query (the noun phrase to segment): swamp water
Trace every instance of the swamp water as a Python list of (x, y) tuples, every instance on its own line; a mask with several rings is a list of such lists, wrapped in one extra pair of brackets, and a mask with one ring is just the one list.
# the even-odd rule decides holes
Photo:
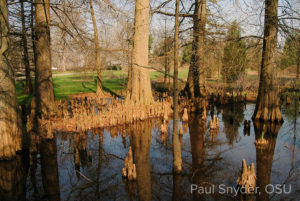
[[(189, 114), (189, 123), (183, 124), (184, 132), (181, 139), (183, 170), (183, 175), (173, 175), (172, 170), (173, 159), (172, 144), (172, 121), (169, 122), (168, 134), (162, 135), (159, 130), (161, 124), (160, 120), (149, 120), (122, 127), (100, 130), (92, 130), (85, 134), (63, 133), (56, 133), (55, 140), (41, 142), (38, 154), (25, 157), (20, 155), (14, 161), (0, 161), (0, 200), (93, 200), (219, 200), (300, 200), (300, 116), (298, 106), (291, 105), (287, 108), (282, 108), (284, 122), (281, 126), (263, 125), (255, 126), (251, 123), (250, 133), (244, 132), (243, 126), (244, 120), (250, 120), (254, 110), (255, 104), (240, 105), (236, 104), (213, 109), (220, 120), (219, 134), (210, 134), (209, 123), (211, 116), (208, 110), (207, 122), (202, 122), (200, 117), (194, 114)], [(253, 162), (256, 168), (256, 185), (259, 189), (255, 195), (244, 197), (235, 193), (236, 180), (240, 174), (243, 157), (249, 165)], [(132, 149), (137, 170), (137, 182), (128, 182), (122, 178), (122, 169), (130, 145)], [(264, 139), (268, 139), (268, 144), (262, 148), (256, 148), (254, 142), (261, 137), (264, 128)]]

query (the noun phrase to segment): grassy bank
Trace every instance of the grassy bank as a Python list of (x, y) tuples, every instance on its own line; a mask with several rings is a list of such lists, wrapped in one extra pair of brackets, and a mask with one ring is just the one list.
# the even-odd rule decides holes
[[(57, 100), (64, 99), (68, 98), (69, 95), (81, 93), (94, 92), (96, 91), (96, 72), (76, 72), (73, 71), (69, 72), (53, 72), (53, 83), (55, 99)], [(127, 72), (119, 71), (102, 71), (102, 83), (104, 91), (111, 91), (119, 93), (126, 88)], [(21, 103), (28, 103), (32, 98), (24, 93), (24, 87), (25, 81), (17, 81), (16, 86), (17, 90), (18, 102)], [(151, 71), (150, 76), (151, 80), (159, 79), (159, 78), (163, 77), (163, 73), (155, 71)], [(183, 79), (187, 78), (188, 69), (182, 69), (179, 73), (179, 78)]]

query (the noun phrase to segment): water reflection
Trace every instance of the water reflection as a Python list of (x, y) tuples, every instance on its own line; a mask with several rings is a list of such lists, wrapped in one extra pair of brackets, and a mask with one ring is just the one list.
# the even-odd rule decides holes
[(43, 140), (40, 145), (40, 151), (41, 159), (40, 157), (41, 164), (41, 168), (43, 185), (47, 200), (52, 201), (59, 201), (60, 199), (60, 195), (59, 180), (58, 173), (57, 152), (56, 141), (55, 139), (53, 140)]
[(149, 120), (151, 121), (139, 122), (133, 125), (128, 128), (128, 132), (130, 136), (130, 143), (132, 147), (133, 153), (134, 163), (136, 164), (137, 178), (137, 188), (138, 196), (139, 200), (144, 201), (151, 201), (151, 183), (150, 160), (150, 153), (151, 137), (151, 133), (153, 126), (153, 121)]
[(223, 117), (224, 127), (224, 131), (228, 140), (231, 146), (233, 143), (233, 142), (238, 140), (239, 133), (238, 129), (242, 124), (242, 123), (244, 120), (244, 104), (230, 104), (228, 105), (223, 107), (223, 114), (222, 112)]
[(281, 127), (281, 124), (262, 123), (256, 122), (255, 124), (254, 122), (255, 134), (255, 139), (261, 139), (262, 137), (269, 142), (265, 145), (256, 145), (256, 165), (257, 187), (259, 187), (258, 200), (259, 201), (268, 201), (269, 199), (269, 195), (266, 190), (267, 186), (270, 184), (271, 180), (271, 176), (272, 166), (277, 137), (277, 135)]
[(80, 166), (83, 167), (85, 167), (86, 166), (88, 162), (87, 157), (87, 133), (76, 133), (75, 132), (73, 141), (74, 151), (74, 156), (75, 168), (77, 179), (80, 179)]
[(26, 159), (22, 158), (22, 156), (18, 155), (17, 155), (15, 159), (11, 161), (0, 161), (0, 200), (7, 201), (19, 201), (26, 200), (26, 177), (28, 169), (27, 167), (28, 163)]
[[(188, 123), (190, 134), (190, 140), (192, 159), (192, 183), (202, 187), (205, 187), (204, 176), (205, 175), (204, 170), (204, 158), (205, 152), (204, 141), (204, 137), (206, 130), (206, 121), (202, 121), (201, 115), (191, 114), (189, 114), (189, 119)], [(203, 195), (199, 194), (193, 194), (193, 200), (203, 199)]]
[[(235, 181), (239, 174), (241, 161), (244, 157), (248, 163), (255, 162), (257, 177), (257, 185), (261, 190), (269, 183), (275, 184), (284, 182), (293, 185), (294, 191), (282, 200), (295, 199), (300, 196), (296, 189), (300, 186), (299, 173), (300, 163), (298, 155), (299, 146), (298, 139), (299, 135), (296, 130), (299, 130), (299, 114), (287, 119), (284, 113), (285, 121), (280, 130), (278, 126), (257, 124), (254, 129), (250, 129), (250, 136), (244, 136), (243, 129), (243, 120), (251, 118), (255, 105), (247, 105), (245, 110), (240, 106), (224, 106), (222, 111), (218, 116), (220, 120), (220, 132), (213, 143), (208, 132), (209, 114), (207, 121), (202, 121), (200, 116), (193, 114), (189, 114), (189, 121), (183, 125), (182, 146), (183, 175), (174, 175), (172, 171), (172, 120), (168, 123), (169, 132), (165, 134), (165, 140), (161, 140), (160, 124), (161, 120), (149, 120), (129, 125), (101, 130), (95, 129), (86, 133), (57, 133), (55, 141), (42, 141), (35, 153), (31, 153), (29, 163), (20, 156), (12, 161), (0, 161), (0, 200), (121, 200), (240, 200), (240, 196), (216, 194), (212, 195), (200, 194), (190, 194), (191, 184), (205, 187), (212, 185), (224, 184), (231, 187), (235, 185)], [(122, 179), (121, 173), (129, 146), (133, 148), (133, 155), (137, 170), (137, 181), (131, 182)], [(241, 200), (278, 200), (279, 196), (271, 197), (262, 191), (260, 196), (251, 196)], [(254, 140), (261, 138), (262, 130), (268, 143), (266, 147), (255, 147)], [(290, 175), (291, 179), (285, 179)]]

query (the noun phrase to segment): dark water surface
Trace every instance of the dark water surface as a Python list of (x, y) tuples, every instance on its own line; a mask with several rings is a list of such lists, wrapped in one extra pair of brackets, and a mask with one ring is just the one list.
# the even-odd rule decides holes
[[(300, 131), (299, 107), (292, 105), (282, 109), (285, 121), (281, 126), (261, 125), (255, 127), (252, 123), (250, 133), (244, 133), (243, 122), (251, 118), (255, 104), (225, 106), (214, 110), (220, 120), (219, 134), (210, 135), (209, 126), (212, 111), (208, 111), (208, 117), (206, 122), (201, 122), (201, 118), (194, 114), (189, 114), (189, 122), (183, 125), (185, 132), (181, 140), (182, 144), (183, 175), (176, 175), (172, 173), (173, 156), (172, 149), (172, 121), (169, 122), (169, 132), (164, 137), (159, 130), (161, 122), (157, 120), (141, 122), (130, 126), (101, 130), (94, 130), (85, 134), (63, 133), (56, 133), (56, 140), (50, 141), (43, 141), (39, 147), (38, 153), (29, 157), (18, 156), (14, 161), (0, 161), (0, 200), (121, 200), (261, 200), (300, 200)], [(235, 194), (232, 187), (236, 185), (235, 181), (239, 175), (243, 157), (249, 165), (253, 162), (256, 168), (257, 184), (259, 189), (256, 195), (245, 197)], [(128, 182), (122, 178), (121, 171), (124, 166), (123, 161), (127, 154), (129, 146), (133, 148), (134, 158), (137, 169), (137, 182)], [(263, 126), (265, 130), (263, 137), (269, 141), (268, 145), (261, 149), (255, 147), (254, 141), (261, 136)], [(191, 193), (191, 184), (198, 189)], [(264, 191), (267, 185), (269, 193)], [(277, 193), (270, 193), (276, 190)]]

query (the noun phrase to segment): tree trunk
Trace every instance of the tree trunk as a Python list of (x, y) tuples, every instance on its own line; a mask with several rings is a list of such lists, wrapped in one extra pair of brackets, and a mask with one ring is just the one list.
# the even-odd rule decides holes
[(260, 77), (260, 79), (258, 94), (255, 111), (252, 119), (264, 121), (279, 122), (283, 121), (281, 113), (280, 108), (278, 93), (278, 88), (276, 80), (276, 68), (277, 46), (277, 41), (278, 19), (278, 0), (265, 0), (265, 23), (264, 28), (263, 51)]
[(18, 106), (17, 102), (15, 82), (13, 69), (10, 65), (8, 58), (9, 43), (8, 34), (8, 13), (7, 4), (6, 0), (0, 0), (0, 112), (0, 158), (6, 159), (10, 159), (15, 156), (17, 151), (21, 150), (21, 124), (18, 114)]
[(296, 79), (298, 80), (299, 78), (300, 62), (300, 36), (298, 36), (297, 41), (298, 52), (297, 65)]
[(35, 80), (36, 90), (37, 116), (40, 117), (42, 116), (48, 119), (47, 115), (54, 109), (54, 98), (52, 80), (51, 60), (50, 43), (50, 30), (49, 26), (50, 22), (50, 7), (49, 0), (36, 0), (35, 9), (35, 28), (36, 50), (36, 71)]
[(96, 56), (97, 74), (97, 88), (96, 93), (97, 97), (103, 96), (102, 86), (101, 79), (101, 65), (100, 50), (98, 38), (98, 31), (95, 16), (93, 7), (92, 0), (90, 0), (90, 10), (92, 18), (94, 31), (94, 39)]
[(193, 30), (193, 36), (192, 51), (191, 62), (188, 75), (188, 79), (186, 85), (185, 90), (190, 98), (199, 97), (205, 96), (206, 92), (205, 87), (205, 66), (204, 62), (205, 44), (204, 39), (205, 41), (205, 36), (206, 14), (206, 0), (195, 0), (195, 9), (193, 21), (194, 25)]
[(65, 73), (66, 69), (66, 64), (67, 56), (66, 52), (67, 54), (67, 48), (66, 37), (66, 33), (63, 29), (62, 31), (62, 69)]
[(31, 3), (31, 14), (30, 18), (31, 17), (30, 21), (31, 35), (32, 44), (33, 54), (34, 70), (35, 73), (36, 61), (36, 50), (35, 37), (34, 22), (35, 12), (34, 7), (34, 3)]
[(25, 22), (24, 4), (24, 0), (20, 0), (21, 8), (21, 12), (22, 30), (22, 36), (23, 54), (25, 55), (23, 55), (25, 70), (26, 83), (25, 88), (25, 92), (28, 94), (32, 94), (33, 88), (31, 80), (30, 71), (30, 67), (29, 56), (28, 52), (27, 39), (26, 34), (27, 34)]
[(151, 88), (151, 84), (149, 72), (147, 68), (148, 64), (148, 50), (149, 26), (150, 4), (150, 0), (135, 0), (135, 22), (134, 29), (133, 50), (132, 61), (133, 61), (130, 80), (128, 80), (128, 85), (130, 88), (127, 92), (125, 101), (129, 104), (151, 104), (154, 100), (152, 94)]
[(167, 84), (168, 72), (168, 56), (167, 51), (168, 53), (167, 46), (167, 37), (166, 22), (166, 18), (165, 21), (165, 31), (164, 35), (165, 33), (164, 44), (164, 69), (165, 67), (164, 71), (165, 69), (164, 74), (164, 82), (165, 86)]
[(179, 28), (179, 0), (176, 0), (175, 22), (174, 45), (174, 67), (173, 88), (173, 92), (174, 96), (173, 101), (174, 108), (173, 117), (173, 171), (176, 173), (180, 173), (182, 170), (181, 148), (181, 145), (179, 140), (178, 131), (178, 96), (179, 92), (178, 85), (178, 48)]

